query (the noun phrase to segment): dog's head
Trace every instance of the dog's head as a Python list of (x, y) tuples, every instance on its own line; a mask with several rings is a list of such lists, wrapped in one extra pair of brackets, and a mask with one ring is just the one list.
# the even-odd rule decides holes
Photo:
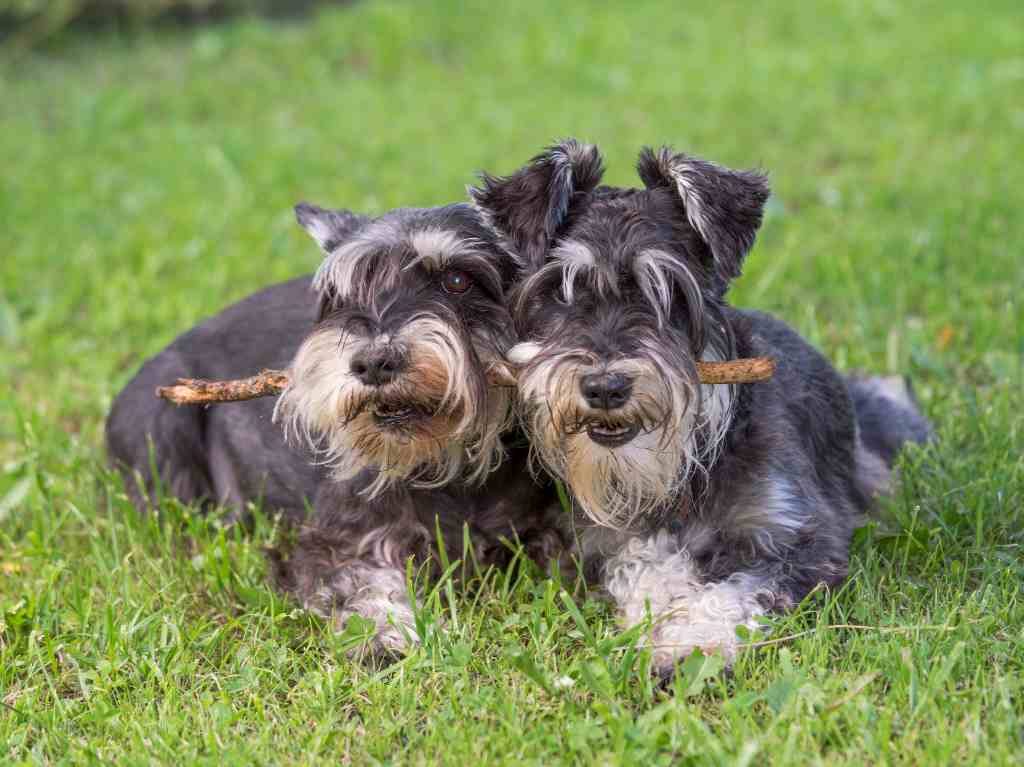
[(297, 219), (327, 255), (313, 281), (320, 300), (319, 320), (298, 351), (290, 368), (290, 383), (279, 400), (277, 412), (291, 435), (306, 439), (340, 479), (351, 478), (365, 468), (376, 472), (368, 490), (373, 495), (398, 479), (419, 486), (440, 486), (458, 477), (481, 481), (501, 460), (500, 432), (508, 425), (512, 396), (508, 388), (490, 385), (514, 337), (504, 295), (511, 276), (511, 261), (469, 204), (430, 209), (398, 209), (373, 220), (301, 203), (296, 208)]
[[(506, 179), (485, 178), (485, 188), (476, 194), (476, 203), (507, 242), (545, 243), (522, 252), (524, 272), (511, 300), (520, 341), (509, 353), (509, 360), (519, 368), (519, 391), (526, 425), (537, 457), (569, 486), (582, 509), (598, 523), (623, 528), (674, 498), (695, 471), (707, 470), (730, 423), (733, 392), (730, 387), (701, 385), (695, 363), (734, 357), (734, 339), (723, 314), (723, 296), (754, 240), (768, 193), (766, 179), (757, 173), (736, 171), (665, 149), (642, 151), (638, 166), (644, 189), (598, 189), (588, 169), (601, 166), (595, 150), (559, 153), (571, 159), (561, 178), (586, 178), (586, 189), (560, 183), (558, 163), (537, 160)], [(518, 216), (500, 207), (505, 186), (515, 189), (545, 189), (549, 196), (536, 195), (535, 204), (546, 204), (549, 215)], [(574, 173), (573, 157), (583, 173)]]

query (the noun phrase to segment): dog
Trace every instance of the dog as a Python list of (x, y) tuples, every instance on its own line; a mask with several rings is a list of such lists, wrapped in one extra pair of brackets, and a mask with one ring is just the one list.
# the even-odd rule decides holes
[[(558, 501), (552, 483), (535, 481), (528, 468), (528, 448), (512, 427), (512, 392), (490, 381), (514, 339), (505, 297), (515, 266), (468, 203), (435, 208), (394, 210), (376, 219), (302, 203), (296, 207), (297, 219), (326, 255), (316, 275), (274, 286), (242, 301), (186, 333), (145, 364), (114, 402), (106, 427), (108, 453), (124, 474), (134, 504), (145, 509), (161, 491), (193, 505), (226, 505), (239, 520), (252, 501), (301, 525), (294, 550), (270, 552), (275, 583), (307, 608), (343, 627), (352, 614), (371, 620), (377, 630), (365, 649), (373, 656), (397, 653), (417, 638), (405, 578), (406, 560), (429, 565), (437, 560), (437, 529), (448, 546), (460, 547), (467, 528), (478, 564), (509, 562), (516, 539), (537, 561), (555, 561), (562, 546), (558, 529), (547, 520)], [(182, 409), (154, 398), (154, 388), (180, 377), (237, 378), (265, 368), (287, 368), (290, 382), (275, 404), (265, 400)]]
[[(520, 340), (508, 357), (518, 368), (521, 417), (539, 465), (566, 484), (573, 499), (573, 513), (559, 518), (589, 578), (604, 588), (627, 627), (650, 619), (649, 643), (654, 669), (665, 676), (692, 651), (720, 652), (730, 664), (739, 650), (738, 627), (756, 628), (760, 615), (792, 608), (819, 584), (838, 585), (846, 576), (851, 535), (876, 496), (888, 490), (893, 459), (904, 442), (928, 440), (931, 430), (901, 379), (842, 378), (821, 354), (778, 318), (730, 306), (725, 297), (755, 240), (770, 187), (760, 172), (733, 170), (665, 148), (641, 151), (637, 167), (643, 188), (599, 187), (604, 162), (596, 148), (571, 140), (550, 148), (507, 177), (485, 175), (470, 194), (481, 215), (516, 261), (521, 276), (509, 299)], [(703, 385), (695, 363), (764, 355), (774, 358), (778, 367), (771, 381), (741, 385)]]

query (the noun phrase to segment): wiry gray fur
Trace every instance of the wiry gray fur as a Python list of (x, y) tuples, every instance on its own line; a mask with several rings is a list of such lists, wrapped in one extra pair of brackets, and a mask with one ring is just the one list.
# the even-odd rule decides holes
[[(160, 488), (187, 503), (228, 505), (240, 516), (252, 501), (301, 525), (294, 549), (272, 553), (274, 581), (310, 610), (343, 627), (352, 614), (371, 620), (376, 630), (366, 650), (374, 654), (395, 653), (417, 638), (405, 574), (407, 561), (436, 573), (438, 532), (454, 556), (461, 556), (465, 531), (478, 564), (507, 564), (513, 556), (508, 542), (519, 540), (540, 563), (559, 559), (564, 548), (561, 532), (548, 518), (558, 504), (550, 482), (533, 480), (521, 438), (509, 431), (511, 391), (487, 385), (487, 367), (500, 363), (513, 338), (505, 298), (513, 264), (469, 204), (393, 211), (376, 219), (300, 204), (295, 215), (326, 254), (315, 280), (303, 278), (258, 292), (189, 331), (147, 362), (117, 397), (107, 421), (108, 450), (137, 506), (147, 508)], [(153, 389), (182, 377), (225, 379), (248, 376), (264, 368), (289, 368), (291, 383), (278, 402), (267, 399), (202, 408), (176, 406), (156, 398)], [(374, 359), (389, 364), (386, 380), (372, 377), (367, 364)], [(457, 294), (448, 289), (454, 274), (470, 288)]]
[[(738, 626), (754, 626), (760, 613), (791, 608), (818, 584), (836, 585), (846, 576), (850, 535), (877, 493), (887, 490), (893, 455), (906, 440), (925, 440), (931, 431), (911, 400), (872, 379), (846, 382), (821, 355), (781, 321), (764, 314), (730, 307), (723, 297), (754, 241), (769, 188), (763, 174), (732, 170), (666, 149), (642, 151), (638, 165), (644, 189), (599, 188), (575, 198), (543, 257), (530, 256), (512, 301), (520, 342), (509, 354), (519, 367), (522, 416), (539, 463), (566, 482), (575, 499), (575, 514), (564, 523), (574, 531), (587, 572), (606, 588), (627, 625), (652, 617), (649, 640), (658, 669), (668, 673), (676, 660), (698, 647), (735, 657)], [(521, 217), (501, 207), (518, 199), (493, 178), (477, 203), (506, 242), (537, 242), (551, 236), (542, 216)], [(733, 387), (700, 385), (696, 370), (697, 361), (763, 355), (776, 359), (778, 371), (770, 381)], [(508, 177), (512, 190), (547, 187), (553, 178), (550, 164), (535, 161)]]

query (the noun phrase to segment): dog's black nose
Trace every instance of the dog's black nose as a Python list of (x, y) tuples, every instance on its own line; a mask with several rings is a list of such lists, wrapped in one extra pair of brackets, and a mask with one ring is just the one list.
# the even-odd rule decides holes
[(384, 346), (365, 349), (355, 354), (350, 361), (350, 369), (353, 375), (363, 384), (369, 386), (382, 386), (394, 380), (405, 366), (405, 357), (401, 351), (392, 346)]
[(580, 389), (585, 400), (589, 406), (596, 409), (613, 410), (623, 407), (630, 399), (632, 391), (632, 380), (625, 375), (617, 373), (598, 373), (583, 376), (580, 381)]

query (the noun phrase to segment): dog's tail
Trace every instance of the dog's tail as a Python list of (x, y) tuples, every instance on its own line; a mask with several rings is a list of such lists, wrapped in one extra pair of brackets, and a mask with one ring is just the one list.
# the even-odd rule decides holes
[(855, 410), (859, 434), (858, 457), (858, 474), (862, 487), (872, 496), (883, 494), (890, 489), (890, 472), (900, 450), (907, 442), (924, 443), (933, 437), (932, 426), (922, 413), (909, 380), (903, 376), (871, 377), (850, 375), (845, 378)]

